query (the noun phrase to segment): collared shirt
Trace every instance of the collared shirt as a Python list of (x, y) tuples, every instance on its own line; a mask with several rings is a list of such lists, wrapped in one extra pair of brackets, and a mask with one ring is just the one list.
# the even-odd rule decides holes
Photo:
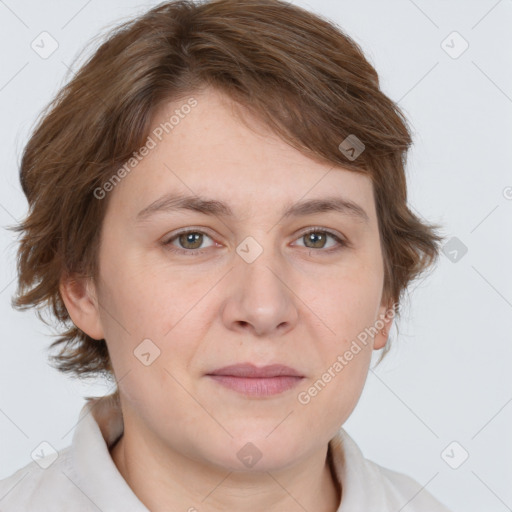
[[(71, 445), (57, 453), (48, 445), (42, 445), (35, 456), (35, 460), (0, 482), (0, 512), (148, 512), (148, 508), (140, 501), (119, 472), (108, 450), (123, 434), (123, 421), (119, 403), (110, 397), (88, 399), (81, 410)], [(364, 457), (354, 440), (341, 428), (329, 444), (329, 452), (333, 469), (342, 490), (342, 499), (337, 512), (451, 512), (415, 481), (405, 475), (380, 466)]]

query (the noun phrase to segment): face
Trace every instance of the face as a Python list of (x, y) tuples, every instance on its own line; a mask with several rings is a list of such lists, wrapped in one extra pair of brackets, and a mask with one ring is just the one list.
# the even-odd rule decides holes
[[(154, 446), (226, 468), (244, 469), (242, 446), (249, 455), (262, 456), (255, 468), (263, 470), (282, 468), (326, 445), (355, 408), (366, 378), (372, 351), (385, 345), (385, 335), (379, 334), (362, 341), (361, 333), (375, 325), (387, 310), (382, 302), (383, 262), (371, 181), (368, 177), (306, 157), (268, 131), (263, 124), (248, 116), (252, 130), (235, 117), (232, 103), (222, 94), (209, 89), (193, 96), (198, 103), (192, 108), (185, 108), (186, 100), (165, 104), (153, 119), (155, 130), (178, 110), (180, 120), (160, 139), (152, 133), (151, 149), (110, 192), (109, 203), (102, 230), (99, 257), (100, 274), (96, 285), (89, 283), (84, 299), (74, 301), (64, 298), (74, 322), (92, 337), (106, 340), (119, 387), (125, 418)], [(294, 369), (264, 378), (211, 375), (216, 369), (248, 362), (259, 368), (279, 364)], [(207, 199), (200, 208), (182, 208), (167, 195)], [(338, 202), (339, 208), (296, 208), (298, 202), (330, 199)]]

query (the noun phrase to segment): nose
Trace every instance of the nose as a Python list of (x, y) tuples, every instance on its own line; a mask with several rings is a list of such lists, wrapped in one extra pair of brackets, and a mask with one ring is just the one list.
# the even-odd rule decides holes
[(263, 251), (254, 261), (250, 262), (245, 260), (241, 257), (237, 260), (231, 274), (232, 283), (225, 301), (222, 313), (224, 323), (229, 329), (244, 332), (250, 331), (254, 335), (260, 337), (269, 337), (273, 335), (282, 335), (295, 327), (298, 318), (297, 299), (292, 288), (290, 274), (286, 269), (285, 262), (269, 249)]

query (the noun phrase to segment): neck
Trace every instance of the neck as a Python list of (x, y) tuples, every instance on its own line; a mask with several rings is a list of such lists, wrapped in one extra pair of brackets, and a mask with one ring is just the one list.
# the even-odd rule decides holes
[(117, 468), (130, 487), (144, 505), (154, 512), (173, 510), (181, 510), (191, 512), (214, 512), (227, 510), (276, 512), (284, 510), (291, 512), (310, 510), (321, 512), (337, 512), (341, 498), (341, 489), (331, 466), (326, 446), (292, 467), (272, 472), (234, 472), (211, 465), (204, 461), (194, 460), (167, 447), (163, 453), (161, 447), (155, 447), (147, 436), (140, 436), (125, 428), (124, 434), (111, 449), (111, 456)]

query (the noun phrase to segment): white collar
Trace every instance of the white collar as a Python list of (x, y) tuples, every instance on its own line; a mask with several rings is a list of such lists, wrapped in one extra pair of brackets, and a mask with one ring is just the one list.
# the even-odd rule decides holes
[(110, 396), (88, 399), (80, 412), (78, 423), (74, 433), (71, 448), (72, 463), (78, 480), (76, 484), (82, 491), (96, 506), (100, 510), (112, 512), (148, 512), (147, 508), (143, 505), (128, 485), (117, 468), (109, 452), (109, 447), (123, 433), (123, 421), (119, 402)]

